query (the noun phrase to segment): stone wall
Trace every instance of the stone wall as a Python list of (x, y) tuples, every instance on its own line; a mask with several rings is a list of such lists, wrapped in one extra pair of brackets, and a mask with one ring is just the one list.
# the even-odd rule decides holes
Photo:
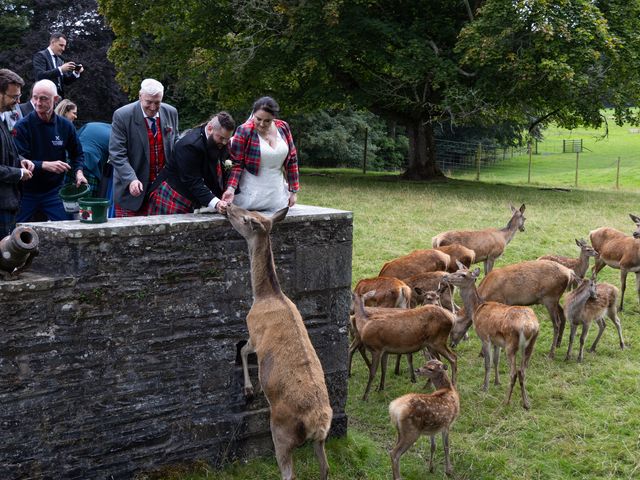
[[(40, 237), (40, 253), (29, 270), (17, 280), (0, 282), (0, 405), (0, 479), (63, 479), (132, 478), (135, 474), (172, 464), (202, 460), (217, 466), (234, 459), (245, 459), (272, 452), (266, 401), (262, 395), (248, 403), (243, 396), (239, 349), (247, 337), (245, 317), (252, 303), (246, 242), (222, 216), (183, 215), (121, 219), (102, 224), (85, 224), (75, 221), (31, 224)], [(332, 434), (345, 435), (347, 422), (344, 410), (347, 393), (347, 324), (351, 279), (352, 215), (348, 212), (301, 206), (293, 208), (272, 233), (274, 256), (283, 291), (298, 305), (324, 369), (334, 412)], [(252, 367), (252, 378), (257, 386), (257, 367)]]

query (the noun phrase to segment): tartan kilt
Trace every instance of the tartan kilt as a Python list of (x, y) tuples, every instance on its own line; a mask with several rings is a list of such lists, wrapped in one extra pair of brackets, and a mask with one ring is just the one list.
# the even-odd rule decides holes
[(179, 193), (170, 186), (167, 181), (163, 181), (160, 186), (153, 191), (150, 195), (149, 200), (148, 215), (182, 214), (187, 213), (191, 213), (193, 210), (194, 203), (190, 200)]

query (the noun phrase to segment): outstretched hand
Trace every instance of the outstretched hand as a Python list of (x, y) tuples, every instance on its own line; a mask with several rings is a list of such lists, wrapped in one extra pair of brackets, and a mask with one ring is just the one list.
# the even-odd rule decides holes
[(235, 191), (233, 189), (229, 188), (223, 193), (221, 201), (225, 202), (226, 204), (227, 205), (232, 203), (235, 195)]

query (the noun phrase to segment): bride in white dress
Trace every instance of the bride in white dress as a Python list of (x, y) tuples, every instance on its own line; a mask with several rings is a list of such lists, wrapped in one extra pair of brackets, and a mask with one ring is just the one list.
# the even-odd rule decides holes
[[(296, 204), (299, 185), (299, 176), (296, 150), (288, 124), (276, 118), (279, 108), (275, 100), (269, 97), (263, 97), (254, 103), (252, 115), (247, 121), (237, 129), (229, 148), (230, 155), (233, 165), (222, 201), (236, 205), (248, 210), (256, 210), (272, 212)], [(239, 185), (240, 190), (236, 196), (235, 191)]]

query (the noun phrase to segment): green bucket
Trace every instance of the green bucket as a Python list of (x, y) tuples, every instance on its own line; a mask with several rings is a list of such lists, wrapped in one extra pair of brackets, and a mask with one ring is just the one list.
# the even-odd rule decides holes
[(77, 213), (79, 210), (78, 200), (82, 198), (90, 195), (90, 189), (88, 185), (83, 184), (79, 187), (76, 187), (75, 184), (67, 184), (60, 189), (59, 194), (63, 202), (64, 209), (68, 213)]
[(79, 206), (79, 218), (81, 222), (88, 223), (102, 223), (107, 222), (107, 214), (110, 203), (109, 199), (101, 198), (82, 198), (78, 200)]

